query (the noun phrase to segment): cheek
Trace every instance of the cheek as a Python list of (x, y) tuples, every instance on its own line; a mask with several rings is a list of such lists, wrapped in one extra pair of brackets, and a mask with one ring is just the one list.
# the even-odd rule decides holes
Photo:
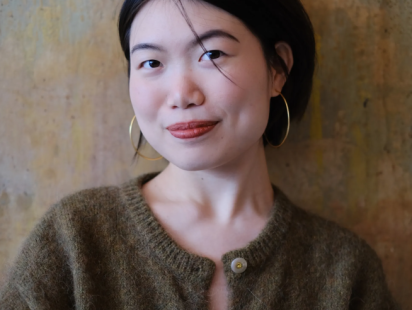
[(131, 75), (129, 87), (129, 92), (132, 105), (137, 119), (141, 127), (146, 127), (145, 124), (153, 122), (156, 118), (157, 113), (161, 100), (158, 90), (156, 86), (149, 83), (145, 83), (136, 79)]
[(222, 98), (226, 98), (222, 102), (224, 103), (226, 111), (232, 115), (238, 115), (238, 121), (242, 123), (246, 126), (253, 126), (257, 124), (261, 124), (265, 127), (269, 116), (270, 100), (270, 95), (268, 87), (268, 79), (267, 75), (266, 64), (262, 62), (258, 63), (254, 61), (247, 62), (243, 61), (240, 65), (235, 67), (230, 73), (230, 77), (236, 77), (232, 79), (236, 84), (236, 85), (227, 80), (225, 90), (220, 94)]

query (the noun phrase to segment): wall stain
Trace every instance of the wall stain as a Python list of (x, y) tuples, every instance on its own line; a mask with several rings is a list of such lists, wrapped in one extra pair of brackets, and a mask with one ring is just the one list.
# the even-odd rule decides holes
[(29, 210), (33, 205), (33, 195), (27, 194), (29, 193), (25, 193), (17, 195), (16, 200), (16, 204), (19, 209), (23, 212)]
[(0, 218), (1, 218), (5, 215), (8, 210), (10, 203), (10, 198), (8, 193), (6, 192), (8, 191), (2, 191), (1, 195), (0, 196)]
[[(321, 94), (322, 90), (322, 83), (320, 79), (315, 76), (313, 82), (313, 86), (311, 100), (311, 106), (310, 113), (311, 111), (310, 128), (310, 139), (313, 141), (321, 141), (323, 137), (322, 120)], [(323, 195), (320, 194), (321, 190), (318, 180), (323, 176), (323, 155), (322, 151), (319, 147), (315, 152), (315, 156), (317, 164), (317, 173), (316, 171), (317, 178), (313, 181), (318, 185), (317, 205), (321, 210), (324, 206)], [(321, 51), (321, 36), (316, 33), (316, 49), (319, 66), (322, 60)]]

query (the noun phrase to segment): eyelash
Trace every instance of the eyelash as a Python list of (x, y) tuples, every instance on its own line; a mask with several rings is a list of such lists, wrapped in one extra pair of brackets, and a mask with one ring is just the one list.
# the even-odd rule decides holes
[[(153, 61), (155, 62), (159, 62), (157, 63), (161, 64), (159, 61), (153, 59), (145, 61), (140, 64), (140, 67), (144, 67), (145, 64)], [(154, 69), (156, 68), (152, 68), (150, 69)]]
[(199, 59), (199, 62), (201, 58), (208, 53), (215, 52), (219, 52), (220, 54), (220, 56), (224, 56), (228, 55), (223, 52), (219, 50), (211, 50), (207, 51), (203, 54), (202, 55)]
[[(222, 56), (226, 56), (228, 55), (223, 52), (219, 50), (210, 50), (208, 51), (207, 51), (203, 54), (201, 56), (198, 61), (199, 63), (203, 57), (204, 56), (208, 53), (217, 52), (221, 53), (218, 55), (220, 56), (219, 59)], [(159, 62), (157, 63), (161, 64), (159, 61), (153, 59), (145, 61), (140, 64), (140, 67), (144, 67), (145, 64), (150, 62), (152, 61)], [(210, 58), (207, 60), (211, 60)], [(150, 69), (154, 69), (156, 68), (152, 68)], [(214, 59), (216, 59), (215, 57)]]

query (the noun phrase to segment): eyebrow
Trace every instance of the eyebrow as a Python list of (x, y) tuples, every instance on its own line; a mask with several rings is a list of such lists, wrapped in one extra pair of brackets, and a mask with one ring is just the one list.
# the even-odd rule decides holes
[[(199, 39), (202, 43), (207, 40), (220, 37), (223, 38), (227, 38), (236, 42), (240, 43), (240, 41), (234, 36), (222, 30), (217, 29), (213, 29), (206, 32), (200, 35), (199, 34)], [(133, 46), (131, 53), (132, 55), (135, 51), (142, 50), (154, 50), (164, 52), (165, 50), (162, 46), (154, 44), (148, 43), (140, 43)], [(198, 42), (197, 38), (194, 38), (190, 43), (189, 41), (188, 48), (190, 49), (194, 47), (198, 44)]]

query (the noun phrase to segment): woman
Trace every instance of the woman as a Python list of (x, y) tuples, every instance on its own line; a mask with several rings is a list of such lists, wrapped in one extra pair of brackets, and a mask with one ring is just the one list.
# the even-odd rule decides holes
[(314, 67), (315, 48), (311, 23), (298, 0), (280, 1), (178, 1), (162, 0), (140, 1), (125, 0), (119, 19), (119, 31), (122, 47), (129, 64), (130, 95), (138, 124), (145, 138), (170, 164), (163, 172), (141, 176), (117, 187), (108, 187), (86, 190), (65, 198), (50, 209), (29, 237), (0, 296), (0, 309), (397, 309), (385, 282), (380, 262), (373, 250), (356, 236), (334, 224), (310, 214), (293, 205), (269, 180), (264, 151), (265, 144), (280, 145), (285, 141), (291, 120), (302, 116), (309, 98)]

